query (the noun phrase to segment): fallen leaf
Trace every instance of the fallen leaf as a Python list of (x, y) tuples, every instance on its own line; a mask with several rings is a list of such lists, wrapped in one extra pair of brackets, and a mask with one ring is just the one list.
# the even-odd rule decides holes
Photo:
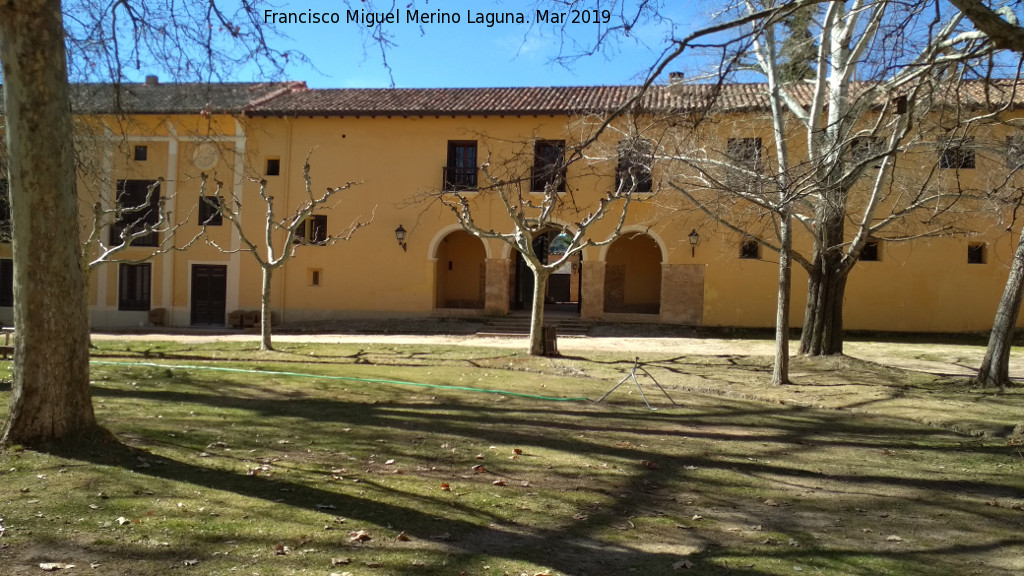
[(336, 509), (336, 505), (326, 504), (317, 504), (316, 503), (315, 508), (321, 510), (331, 510)]
[(383, 564), (379, 562), (373, 561), (364, 561), (363, 564), (368, 567), (371, 568), (378, 568), (382, 566)]
[(332, 558), (331, 562), (332, 566), (349, 565), (353, 560), (349, 557), (342, 558)]
[(484, 454), (477, 454), (475, 458), (479, 460), (483, 460), (485, 458)]
[(130, 522), (131, 521), (124, 517), (118, 517), (116, 520), (120, 526), (121, 525), (129, 524)]
[(476, 465), (472, 467), (472, 470), (476, 473), (481, 473), (486, 472), (486, 468), (482, 465)]
[(641, 464), (645, 467), (649, 469), (655, 470), (660, 469), (660, 467), (656, 462), (647, 460), (648, 461), (641, 461), (643, 462)]
[(772, 499), (767, 499), (762, 503), (768, 506), (776, 507), (780, 505)]
[(703, 518), (703, 516), (699, 515), (694, 515), (692, 518), (692, 520), (702, 520)]
[(889, 535), (886, 539), (887, 541), (892, 542), (902, 542), (903, 540), (900, 536), (896, 535)]
[(451, 491), (450, 485), (447, 483), (442, 482), (440, 487), (442, 491)]
[(187, 567), (189, 567), (196, 566), (199, 562), (199, 560), (195, 559), (189, 559), (183, 561), (183, 565)]
[(365, 542), (371, 540), (372, 538), (368, 533), (363, 530), (359, 530), (354, 532), (350, 532), (350, 541), (357, 542)]
[(394, 459), (390, 459), (385, 462), (386, 467), (387, 466), (390, 466), (395, 464), (396, 461)]
[(276, 555), (286, 555), (292, 552), (290, 548), (279, 543), (275, 546), (274, 553)]
[(506, 484), (504, 480), (500, 480), (500, 479), (492, 482), (492, 485), (499, 486), (505, 486)]
[(524, 452), (520, 449), (516, 448), (517, 449), (513, 449), (514, 454), (518, 455), (522, 455), (523, 453)]
[(689, 569), (693, 567), (694, 565), (690, 560), (686, 559), (682, 559), (674, 563), (672, 567), (677, 570)]
[(74, 568), (76, 566), (73, 564), (59, 563), (40, 563), (39, 566), (43, 571), (47, 571), (49, 572), (61, 570)]
[(404, 531), (397, 535), (396, 540), (405, 542), (410, 541), (410, 539), (406, 534)]

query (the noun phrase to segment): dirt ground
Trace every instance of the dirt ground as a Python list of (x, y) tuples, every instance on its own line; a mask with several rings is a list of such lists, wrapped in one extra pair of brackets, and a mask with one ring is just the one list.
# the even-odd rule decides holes
[[(563, 336), (558, 339), (558, 351), (569, 354), (590, 351), (622, 351), (625, 358), (655, 354), (702, 355), (711, 356), (728, 355), (769, 356), (774, 354), (774, 341), (762, 339), (742, 339), (695, 337)], [(968, 376), (975, 373), (984, 355), (985, 346), (968, 344), (851, 341), (844, 345), (848, 356), (889, 366), (947, 376)], [(526, 349), (526, 338), (521, 336), (495, 337), (467, 334), (383, 334), (320, 333), (316, 334), (283, 334), (273, 336), (277, 343), (298, 342), (343, 343), (372, 342), (390, 344), (423, 344)], [(182, 342), (239, 341), (259, 342), (259, 335), (247, 333), (218, 333), (198, 331), (171, 333), (93, 334), (95, 340), (166, 340)], [(1024, 378), (1024, 350), (1015, 349), (1011, 356), (1010, 374), (1015, 378)]]

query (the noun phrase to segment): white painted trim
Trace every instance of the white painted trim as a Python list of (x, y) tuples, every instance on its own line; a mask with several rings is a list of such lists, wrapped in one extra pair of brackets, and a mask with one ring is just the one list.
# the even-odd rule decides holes
[[(427, 255), (427, 259), (436, 262), (437, 258), (437, 251), (441, 242), (450, 234), (457, 231), (465, 231), (464, 227), (460, 224), (456, 223), (445, 227), (439, 230), (431, 240), (428, 246)], [(483, 245), (485, 249), (485, 259), (491, 259), (492, 252), (489, 239), (477, 238)], [(467, 234), (473, 235), (467, 231)]]
[[(640, 225), (629, 225), (623, 227), (622, 231), (619, 238), (632, 233), (637, 233), (651, 237), (657, 244), (661, 252), (661, 263), (666, 264), (668, 260), (668, 250), (663, 240), (654, 232), (647, 227)], [(606, 261), (607, 252), (614, 242), (601, 246), (598, 256), (599, 261)]]
[[(173, 226), (176, 203), (176, 181), (178, 162), (178, 140), (171, 140), (168, 144), (168, 153), (166, 173), (164, 184), (166, 188), (164, 196), (166, 200), (165, 209), (171, 216), (172, 222), (168, 223)], [(162, 294), (161, 307), (169, 310), (173, 305), (173, 287), (175, 250), (170, 250), (161, 255), (162, 271)], [(170, 240), (176, 243), (176, 239)]]
[[(226, 290), (226, 308), (228, 312), (239, 308), (240, 298), (240, 291), (241, 255), (240, 257), (241, 239), (239, 233), (235, 226), (231, 226), (230, 253)], [(235, 141), (235, 154), (234, 177), (232, 196), (240, 200), (243, 192), (246, 148), (246, 141), (244, 127), (239, 120), (234, 118), (236, 132), (243, 135)], [(235, 202), (238, 219), (242, 219), (242, 202)]]

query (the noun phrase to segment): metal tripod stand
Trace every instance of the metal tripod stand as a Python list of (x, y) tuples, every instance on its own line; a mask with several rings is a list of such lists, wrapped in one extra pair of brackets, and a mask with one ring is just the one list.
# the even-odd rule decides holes
[(658, 410), (651, 406), (638, 380), (636, 375), (639, 370), (645, 375), (657, 386), (673, 405), (678, 405), (668, 394), (662, 386), (657, 381), (641, 364), (638, 356), (634, 359), (634, 364), (630, 372), (617, 384), (594, 403), (599, 403), (603, 400), (628, 380), (632, 379), (649, 410)]

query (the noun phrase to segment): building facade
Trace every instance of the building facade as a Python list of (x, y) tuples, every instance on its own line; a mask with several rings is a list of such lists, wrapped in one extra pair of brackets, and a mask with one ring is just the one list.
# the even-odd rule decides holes
[[(504, 315), (529, 305), (533, 280), (510, 245), (469, 235), (442, 201), (446, 190), (458, 189), (472, 198), (474, 221), (484, 229), (510, 230), (504, 206), (486, 193), (490, 175), (517, 174), (520, 198), (540, 202), (538, 171), (560, 158), (638, 90), (634, 87), (466, 89), (308, 89), (301, 83), (193, 86), (152, 81), (122, 86), (118, 97), (110, 86), (77, 86), (75, 109), (83, 136), (81, 181), (83, 240), (99, 225), (98, 243), (84, 247), (88, 260), (117, 243), (117, 230), (130, 220), (165, 214), (162, 230), (133, 241), (90, 269), (90, 303), (96, 327), (140, 326), (154, 322), (174, 326), (223, 326), (232, 311), (260, 309), (261, 272), (237, 230), (210, 203), (226, 202), (238, 213), (247, 237), (265, 251), (266, 205), (259, 190), (274, 198), (277, 218), (285, 218), (309, 195), (302, 167), (308, 159), (312, 192), (353, 183), (328, 206), (305, 219), (294, 257), (273, 276), (272, 307), (280, 322), (304, 322), (358, 318)], [(710, 326), (766, 327), (774, 324), (778, 256), (694, 209), (665, 183), (670, 171), (654, 162), (625, 218), (622, 235), (607, 244), (588, 248), (554, 274), (546, 297), (551, 306), (586, 319)], [(1020, 229), (998, 209), (980, 208), (959, 215), (945, 233), (901, 241), (874, 240), (851, 274), (845, 298), (845, 327), (860, 330), (951, 332), (988, 330), (1006, 278)], [(566, 207), (556, 219), (570, 225), (618, 183), (623, 162), (614, 133), (567, 167), (562, 184)], [(770, 129), (755, 107), (738, 106), (722, 111), (698, 136), (728, 151), (736, 143), (768, 147)], [(1006, 149), (950, 164), (940, 151), (921, 149), (921, 164), (957, 172), (957, 183), (1007, 173)], [(671, 86), (657, 86), (644, 100), (647, 117), (685, 108)], [(10, 248), (0, 245), (0, 321), (11, 323)], [(796, 265), (793, 280), (793, 325), (800, 326), (807, 275)], [(555, 226), (543, 236), (545, 251), (558, 255), (561, 231)], [(150, 204), (149, 216), (126, 216), (119, 207)], [(594, 227), (596, 237), (614, 230), (617, 212)], [(370, 222), (346, 241), (332, 242), (355, 222)], [(1008, 128), (995, 127), (990, 140), (1009, 143)], [(796, 246), (807, 251), (810, 240), (797, 234)], [(665, 143), (666, 123), (653, 129)], [(283, 241), (280, 231), (270, 234), (273, 242)]]

